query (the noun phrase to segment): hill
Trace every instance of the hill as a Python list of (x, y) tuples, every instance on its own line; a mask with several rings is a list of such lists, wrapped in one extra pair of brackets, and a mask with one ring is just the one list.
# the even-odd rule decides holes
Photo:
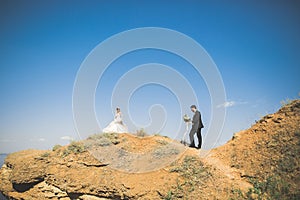
[(300, 199), (300, 193), (299, 189), (300, 181), (299, 174), (300, 170), (300, 100), (296, 100), (282, 107), (278, 112), (265, 116), (249, 129), (238, 133), (226, 144), (210, 151), (192, 149), (161, 135), (138, 137), (131, 134), (95, 134), (83, 141), (73, 142), (67, 146), (56, 146), (51, 150), (25, 150), (8, 155), (0, 171), (0, 191), (7, 197), (14, 199), (113, 199)]
[(261, 196), (266, 199), (271, 195), (273, 199), (300, 199), (300, 113), (300, 100), (295, 100), (281, 108), (278, 112), (271, 114), (265, 116), (249, 129), (238, 133), (233, 136), (232, 140), (223, 146), (213, 150), (213, 156), (219, 159), (225, 164), (240, 171), (242, 177), (246, 177), (255, 187), (252, 191), (257, 196)]

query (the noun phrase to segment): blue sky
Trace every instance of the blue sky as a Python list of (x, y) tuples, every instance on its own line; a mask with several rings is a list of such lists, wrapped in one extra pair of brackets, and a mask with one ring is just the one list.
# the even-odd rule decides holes
[[(162, 27), (182, 32), (195, 40), (205, 48), (216, 64), (222, 76), (227, 96), (227, 112), (225, 124), (219, 143), (224, 143), (236, 132), (247, 128), (263, 115), (277, 110), (280, 106), (280, 101), (286, 98), (297, 98), (300, 91), (300, 4), (296, 1), (221, 1), (61, 1), (13, 1), (0, 1), (0, 71), (1, 75), (0, 84), (1, 97), (0, 102), (0, 152), (10, 152), (30, 148), (49, 149), (55, 144), (67, 144), (69, 138), (77, 138), (72, 112), (72, 97), (73, 87), (77, 72), (86, 56), (101, 42), (113, 35), (126, 30), (142, 27)], [(147, 51), (134, 52), (122, 57), (114, 63), (103, 78), (108, 80), (104, 85), (98, 87), (96, 95), (96, 110), (98, 119), (108, 124), (112, 117), (110, 105), (103, 95), (112, 92), (114, 78), (139, 64), (154, 62), (166, 64), (177, 69), (185, 63), (174, 55), (154, 50)], [(130, 103), (132, 117), (142, 124), (149, 122), (147, 107), (153, 103), (164, 103), (168, 109), (174, 109), (178, 104), (170, 92), (151, 84), (135, 93)], [(197, 95), (201, 101), (199, 105), (205, 124), (210, 124), (210, 103), (208, 91), (202, 79), (192, 70), (180, 70), (196, 89)], [(128, 116), (124, 116), (124, 121), (128, 120)], [(134, 131), (134, 127), (129, 127)]]

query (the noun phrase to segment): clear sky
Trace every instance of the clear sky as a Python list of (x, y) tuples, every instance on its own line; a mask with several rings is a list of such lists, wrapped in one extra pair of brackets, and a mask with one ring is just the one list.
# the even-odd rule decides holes
[[(297, 98), (300, 91), (300, 1), (283, 0), (279, 1), (221, 1), (54, 1), (31, 1), (1, 0), (0, 5), (0, 114), (0, 152), (10, 152), (30, 148), (49, 149), (56, 144), (67, 144), (70, 138), (78, 139), (73, 121), (72, 106), (72, 97), (73, 87), (77, 72), (86, 56), (101, 42), (113, 35), (131, 29), (145, 27), (161, 27), (176, 30), (191, 37), (204, 47), (216, 64), (222, 77), (226, 91), (227, 101), (224, 105), (227, 109), (225, 124), (219, 143), (221, 144), (229, 140), (234, 133), (249, 127), (258, 119), (265, 114), (276, 111), (280, 106), (280, 101), (287, 98)], [(179, 70), (180, 66), (189, 66), (183, 60), (170, 53), (150, 49), (131, 53), (121, 57), (112, 64), (103, 78), (104, 83), (97, 88), (95, 107), (98, 119), (107, 125), (112, 119), (111, 106), (105, 95), (111, 93), (115, 83), (122, 74), (138, 65), (149, 63), (162, 63)], [(142, 87), (134, 93), (129, 103), (132, 118), (141, 126), (128, 128), (133, 132), (149, 122), (148, 108), (154, 104), (162, 104), (168, 112), (179, 105), (173, 94), (165, 88), (155, 84)], [(208, 91), (201, 77), (191, 69), (186, 68), (180, 72), (191, 82), (196, 91), (205, 125), (210, 123), (210, 101)], [(172, 130), (172, 125), (168, 124), (162, 133), (168, 135)], [(129, 116), (125, 115), (123, 120), (128, 122)], [(172, 119), (173, 114), (168, 114), (168, 119)]]

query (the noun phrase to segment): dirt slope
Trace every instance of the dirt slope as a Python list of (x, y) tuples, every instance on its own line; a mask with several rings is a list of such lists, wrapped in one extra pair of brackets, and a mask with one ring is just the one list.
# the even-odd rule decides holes
[(7, 157), (0, 171), (0, 191), (6, 196), (12, 199), (160, 199), (300, 199), (299, 185), (300, 121), (300, 101), (297, 100), (282, 108), (275, 114), (267, 115), (249, 129), (236, 134), (227, 144), (208, 152), (203, 150), (190, 149), (169, 138), (161, 136), (137, 137), (130, 134), (95, 134), (83, 141), (74, 142), (67, 146), (56, 146), (51, 150), (47, 151), (31, 150), (22, 151), (11, 154)]
[(261, 119), (249, 129), (238, 133), (233, 136), (232, 140), (223, 146), (213, 150), (212, 154), (214, 158), (221, 160), (224, 164), (240, 171), (242, 177), (246, 178), (255, 185), (255, 197), (267, 198), (271, 195), (273, 199), (300, 199), (300, 100), (296, 100), (281, 108), (278, 112), (265, 116)]

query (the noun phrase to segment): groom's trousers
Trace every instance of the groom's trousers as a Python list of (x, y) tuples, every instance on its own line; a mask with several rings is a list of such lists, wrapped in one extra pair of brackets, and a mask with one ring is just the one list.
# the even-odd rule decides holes
[(190, 146), (195, 146), (194, 136), (196, 132), (197, 133), (198, 143), (199, 141), (198, 148), (201, 148), (202, 144), (202, 140), (201, 131), (202, 128), (198, 128), (192, 127), (192, 128), (189, 134), (190, 142), (191, 142)]
[(201, 148), (202, 144), (202, 140), (201, 129), (203, 128), (198, 128), (197, 132), (198, 144), (198, 148)]

